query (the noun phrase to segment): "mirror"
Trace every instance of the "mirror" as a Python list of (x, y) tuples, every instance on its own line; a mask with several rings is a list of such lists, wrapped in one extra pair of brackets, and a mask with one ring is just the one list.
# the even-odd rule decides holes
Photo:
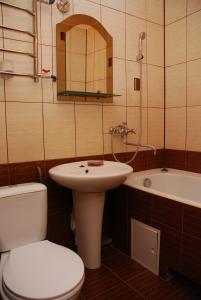
[(113, 77), (112, 54), (112, 38), (100, 23), (92, 17), (84, 15), (73, 15), (57, 25), (57, 43), (56, 47), (57, 55), (57, 82), (58, 100), (98, 101), (102, 98), (102, 102), (112, 102), (113, 92)]

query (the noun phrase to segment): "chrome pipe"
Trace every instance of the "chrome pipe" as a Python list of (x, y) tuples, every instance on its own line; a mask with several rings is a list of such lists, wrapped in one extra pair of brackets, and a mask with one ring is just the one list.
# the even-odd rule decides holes
[(34, 61), (33, 71), (34, 73), (35, 82), (38, 82), (39, 80), (37, 76), (38, 74), (38, 32), (37, 15), (37, 2), (34, 0), (32, 0), (32, 9), (35, 15), (35, 17), (33, 19), (33, 30), (35, 38), (34, 37), (33, 45)]

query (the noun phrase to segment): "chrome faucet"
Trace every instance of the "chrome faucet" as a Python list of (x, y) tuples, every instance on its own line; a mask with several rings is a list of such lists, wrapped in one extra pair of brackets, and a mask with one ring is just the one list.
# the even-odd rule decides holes
[(157, 150), (156, 150), (155, 146), (147, 144), (143, 144), (139, 143), (140, 144), (130, 143), (125, 140), (125, 138), (122, 140), (123, 144), (127, 145), (140, 147), (145, 148), (149, 148), (153, 150), (154, 151), (154, 155), (156, 155)]
[(154, 151), (154, 155), (156, 155), (156, 150), (155, 146), (147, 144), (135, 143), (130, 143), (126, 141), (126, 138), (129, 133), (134, 134), (136, 134), (136, 130), (128, 127), (126, 122), (121, 122), (123, 123), (116, 126), (110, 128), (109, 131), (112, 135), (120, 135), (122, 140), (122, 143), (126, 145), (140, 147), (145, 148), (149, 148), (153, 150)]
[(109, 130), (110, 133), (112, 134), (116, 134), (121, 136), (122, 138), (126, 136), (130, 133), (136, 134), (136, 130), (131, 128), (128, 128), (127, 124), (128, 123), (124, 122), (123, 123), (118, 125), (114, 127), (111, 127)]

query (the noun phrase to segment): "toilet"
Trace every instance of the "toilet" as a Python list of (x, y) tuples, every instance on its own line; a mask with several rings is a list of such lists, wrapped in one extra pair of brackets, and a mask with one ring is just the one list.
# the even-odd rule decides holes
[(3, 300), (33, 300), (37, 299), (44, 300), (52, 299), (57, 300), (64, 300), (68, 299), (75, 300), (79, 298), (80, 293), (84, 280), (84, 265), (80, 257), (74, 252), (67, 248), (45, 240), (47, 224), (47, 189), (45, 185), (38, 183), (27, 183), (10, 186), (0, 187), (0, 251), (1, 255), (0, 260), (0, 295)]

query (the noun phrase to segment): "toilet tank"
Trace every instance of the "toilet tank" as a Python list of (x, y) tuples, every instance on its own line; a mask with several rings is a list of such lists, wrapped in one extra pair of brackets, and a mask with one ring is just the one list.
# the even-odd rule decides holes
[(47, 189), (45, 185), (38, 183), (26, 183), (24, 184), (20, 184), (2, 187), (0, 187), (0, 252), (7, 251), (17, 247), (21, 246), (37, 241), (43, 240), (46, 236), (47, 222)]

